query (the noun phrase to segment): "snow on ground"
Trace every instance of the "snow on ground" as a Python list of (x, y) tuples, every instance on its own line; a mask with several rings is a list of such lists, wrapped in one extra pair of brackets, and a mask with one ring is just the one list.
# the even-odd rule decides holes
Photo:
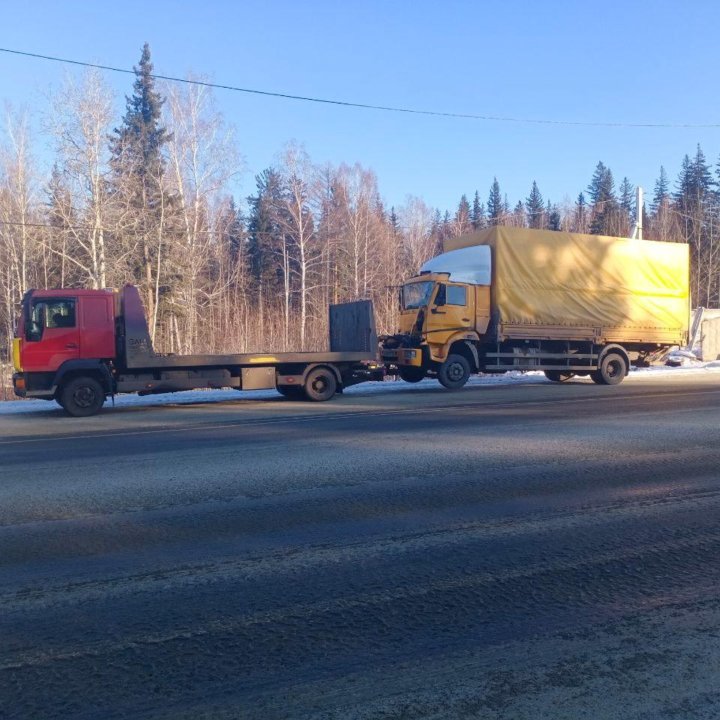
[[(176, 405), (199, 403), (226, 402), (230, 400), (258, 400), (280, 398), (279, 394), (273, 390), (240, 392), (232, 389), (223, 390), (196, 390), (145, 396), (131, 395), (117, 395), (114, 403), (118, 407)], [(720, 360), (706, 363), (688, 358), (678, 367), (660, 366), (642, 369), (633, 369), (628, 377), (632, 380), (642, 380), (653, 379), (663, 376), (684, 377), (690, 375), (714, 373), (720, 375)], [(414, 390), (446, 392), (435, 379), (429, 379), (413, 384), (388, 379), (384, 382), (369, 382), (360, 384), (347, 389), (344, 394), (361, 396), (399, 391), (410, 391)], [(498, 375), (482, 375), (470, 377), (468, 386), (549, 382), (541, 371), (511, 372)], [(0, 401), (0, 415), (37, 412), (60, 408), (54, 401), (31, 400)], [(112, 400), (107, 400), (105, 407), (112, 407)]]

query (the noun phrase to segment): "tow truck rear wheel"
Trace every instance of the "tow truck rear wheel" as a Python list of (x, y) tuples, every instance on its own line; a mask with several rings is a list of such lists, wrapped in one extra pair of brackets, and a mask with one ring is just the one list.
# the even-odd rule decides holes
[(412, 366), (398, 366), (398, 374), (403, 381), (410, 383), (415, 383), (419, 382), (425, 378), (427, 373), (425, 368)]
[(68, 381), (62, 388), (59, 394), (59, 402), (68, 415), (75, 417), (87, 417), (97, 414), (103, 406), (105, 399), (105, 393), (100, 383), (92, 377), (77, 377)]
[(447, 389), (458, 389), (464, 386), (467, 382), (470, 376), (470, 365), (466, 358), (458, 354), (450, 354), (437, 371), (438, 381)]
[(311, 401), (320, 402), (329, 400), (335, 395), (337, 388), (337, 381), (335, 375), (331, 369), (326, 367), (316, 367), (309, 372), (304, 383), (304, 389), (306, 397)]

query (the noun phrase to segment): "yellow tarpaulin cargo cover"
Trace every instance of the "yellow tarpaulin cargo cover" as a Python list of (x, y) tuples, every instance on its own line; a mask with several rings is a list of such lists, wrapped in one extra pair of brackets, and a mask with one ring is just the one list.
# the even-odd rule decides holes
[(444, 250), (448, 251), (475, 245), (487, 245), (493, 248), (492, 302), (500, 333), (510, 337), (545, 337), (551, 328), (560, 330), (563, 337), (590, 337), (607, 342), (635, 341), (685, 344), (689, 319), (689, 261), (688, 246), (683, 244), (496, 226), (478, 232), (446, 240)]

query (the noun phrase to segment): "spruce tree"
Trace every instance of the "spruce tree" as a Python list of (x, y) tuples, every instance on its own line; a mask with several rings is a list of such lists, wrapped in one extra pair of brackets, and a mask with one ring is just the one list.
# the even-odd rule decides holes
[(536, 182), (533, 180), (531, 191), (525, 202), (527, 217), (528, 215), (528, 227), (536, 229), (541, 229), (545, 227), (545, 208), (543, 199)]
[(703, 199), (710, 193), (713, 182), (711, 172), (700, 145), (698, 143), (695, 157), (692, 166), (692, 170), (693, 184), (696, 195), (699, 199)]
[(561, 214), (559, 208), (548, 200), (545, 210), (546, 224), (547, 229), (555, 231), (561, 231)]
[(111, 165), (116, 175), (135, 177), (139, 182), (138, 192), (142, 192), (147, 200), (152, 203), (159, 192), (159, 185), (165, 166), (162, 150), (171, 137), (166, 128), (161, 125), (161, 116), (164, 100), (155, 89), (149, 45), (145, 42), (138, 66), (134, 67), (136, 78), (133, 86), (134, 94), (126, 98), (126, 110), (121, 127), (114, 129), (114, 134), (110, 139)]
[(660, 166), (660, 173), (658, 178), (655, 183), (653, 197), (651, 207), (653, 213), (657, 214), (658, 210), (669, 198), (669, 181), (665, 170), (663, 166)]
[(471, 212), (471, 222), (473, 229), (477, 230), (485, 227), (485, 209), (483, 204), (480, 200), (478, 191), (476, 189), (474, 196)]
[(488, 225), (497, 225), (501, 223), (505, 210), (505, 205), (500, 191), (500, 187), (496, 176), (491, 186), (487, 205)]
[(393, 237), (398, 237), (400, 232), (399, 220), (393, 205), (390, 210), (389, 223), (391, 231)]
[(619, 190), (619, 200), (621, 209), (625, 211), (629, 218), (633, 218), (635, 213), (635, 188), (628, 178), (624, 177)]
[(588, 189), (588, 194), (592, 202), (592, 218), (590, 224), (590, 232), (594, 234), (601, 234), (612, 235), (618, 231), (618, 205), (614, 187), (614, 181), (612, 171), (599, 161)]
[(246, 221), (241, 210), (236, 205), (234, 198), (230, 197), (219, 213), (219, 228), (221, 244), (228, 249), (228, 253), (234, 265), (245, 262), (247, 253), (247, 240)]
[(586, 233), (588, 229), (587, 224), (587, 205), (584, 193), (580, 192), (575, 203), (574, 224), (574, 231), (581, 233)]
[(273, 168), (268, 168), (256, 177), (256, 194), (247, 198), (249, 210), (247, 246), (252, 277), (257, 289), (267, 284), (272, 291), (281, 287), (281, 271), (278, 267), (278, 249), (283, 241), (283, 228), (279, 212), (283, 199), (283, 188), (281, 174)]
[(158, 309), (160, 278), (163, 266), (158, 260), (170, 214), (163, 191), (163, 178), (165, 171), (163, 148), (172, 137), (161, 123), (161, 112), (164, 101), (155, 88), (149, 45), (145, 42), (139, 64), (134, 69), (136, 77), (132, 95), (126, 98), (126, 110), (121, 126), (115, 129), (110, 139), (110, 165), (111, 169), (110, 192), (119, 200), (118, 204), (131, 209), (128, 245), (139, 244), (142, 254), (134, 271), (136, 282), (140, 282), (146, 302), (151, 335), (154, 339)]

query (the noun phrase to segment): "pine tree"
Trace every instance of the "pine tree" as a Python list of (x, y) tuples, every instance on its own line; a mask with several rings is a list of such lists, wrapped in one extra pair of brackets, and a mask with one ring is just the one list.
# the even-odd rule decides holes
[(488, 225), (497, 225), (501, 223), (505, 210), (505, 205), (500, 191), (500, 187), (496, 176), (491, 186), (487, 205)]
[(541, 229), (545, 227), (545, 208), (543, 199), (536, 182), (533, 180), (531, 191), (525, 203), (528, 220), (528, 227), (536, 229)]

